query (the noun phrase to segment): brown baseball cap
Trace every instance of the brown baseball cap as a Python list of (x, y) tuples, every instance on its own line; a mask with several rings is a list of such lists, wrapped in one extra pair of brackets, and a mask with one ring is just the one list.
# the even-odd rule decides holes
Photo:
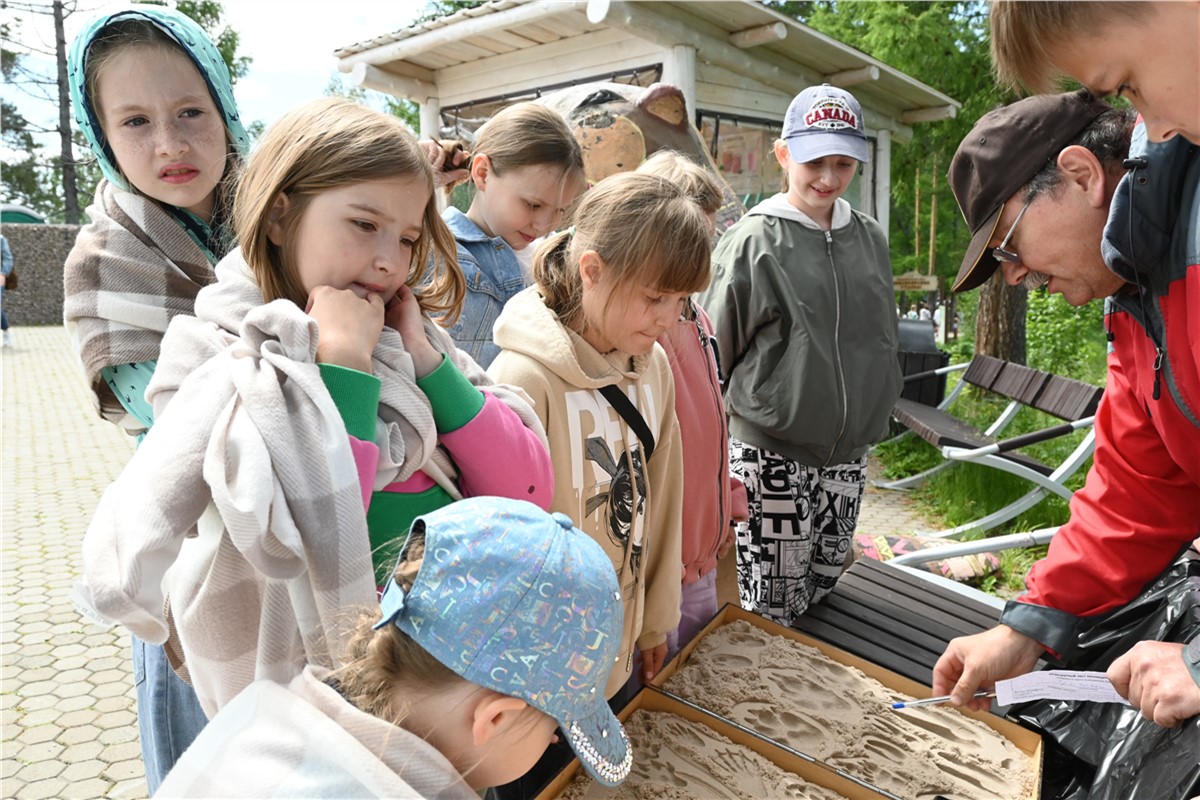
[(952, 288), (954, 292), (970, 290), (984, 283), (999, 266), (988, 245), (993, 240), (1004, 204), (1101, 115), (1112, 108), (1085, 90), (1074, 92), (1030, 97), (992, 111), (982, 117), (960, 145), (949, 167), (949, 182), (959, 207), (973, 235)]

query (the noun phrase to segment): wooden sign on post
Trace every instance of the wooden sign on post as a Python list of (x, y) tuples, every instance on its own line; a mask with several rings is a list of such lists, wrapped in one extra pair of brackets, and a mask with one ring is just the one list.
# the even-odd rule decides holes
[(935, 275), (926, 275), (913, 271), (893, 276), (894, 291), (915, 292), (930, 292), (937, 291), (939, 287), (939, 278)]

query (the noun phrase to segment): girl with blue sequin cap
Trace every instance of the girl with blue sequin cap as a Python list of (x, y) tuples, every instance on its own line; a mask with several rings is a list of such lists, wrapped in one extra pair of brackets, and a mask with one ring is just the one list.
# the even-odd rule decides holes
[[(186, 16), (167, 8), (145, 6), (99, 15), (73, 40), (69, 55), (68, 78), (75, 119), (103, 173), (88, 213), (91, 222), (82, 229), (64, 266), (64, 318), (100, 416), (140, 438), (155, 420), (144, 394), (157, 365), (163, 335), (173, 317), (193, 314), (196, 293), (215, 279), (214, 266), (232, 245), (226, 226), (227, 194), (249, 142), (235, 105), (230, 75), (222, 56), (202, 28)], [(207, 721), (192, 688), (173, 672), (162, 647), (133, 638), (140, 735), (150, 793)]]
[(478, 790), (510, 781), (526, 772), (561, 730), (586, 770), (604, 786), (621, 784), (631, 769), (632, 747), (604, 698), (604, 688), (618, 653), (623, 608), (615, 574), (604, 550), (562, 514), (550, 514), (526, 501), (484, 497), (462, 500), (417, 519), (377, 611), (364, 618), (350, 644), (344, 666), (332, 671), (310, 666), (287, 686), (258, 680), (222, 709), (164, 783), (162, 793), (171, 797), (374, 796), (478, 799)]

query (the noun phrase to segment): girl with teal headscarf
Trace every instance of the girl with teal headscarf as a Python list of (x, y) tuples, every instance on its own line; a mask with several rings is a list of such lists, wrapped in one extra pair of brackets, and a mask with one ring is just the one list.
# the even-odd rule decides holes
[[(101, 416), (140, 438), (153, 423), (153, 412), (143, 396), (156, 366), (162, 337), (174, 316), (192, 314), (197, 291), (215, 280), (213, 266), (231, 247), (226, 220), (234, 179), (250, 144), (235, 105), (227, 64), (202, 28), (186, 16), (167, 8), (141, 6), (98, 17), (71, 43), (68, 77), (75, 118), (104, 174), (88, 212), (90, 223), (81, 230), (64, 269), (64, 318)], [(139, 722), (149, 792), (153, 794), (164, 776), (207, 721), (193, 690), (172, 671), (162, 647), (133, 639)]]

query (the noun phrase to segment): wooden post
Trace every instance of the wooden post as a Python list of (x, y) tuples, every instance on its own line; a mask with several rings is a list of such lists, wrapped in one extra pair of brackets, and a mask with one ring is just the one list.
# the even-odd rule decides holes
[(914, 185), (915, 200), (914, 205), (914, 257), (919, 259), (920, 253), (920, 211), (921, 207), (920, 194), (920, 168), (918, 164), (916, 169)]
[(934, 155), (930, 205), (931, 205), (930, 215), (929, 254), (927, 274), (933, 275), (935, 264), (936, 236), (937, 210), (937, 191), (938, 167), (937, 154)]

